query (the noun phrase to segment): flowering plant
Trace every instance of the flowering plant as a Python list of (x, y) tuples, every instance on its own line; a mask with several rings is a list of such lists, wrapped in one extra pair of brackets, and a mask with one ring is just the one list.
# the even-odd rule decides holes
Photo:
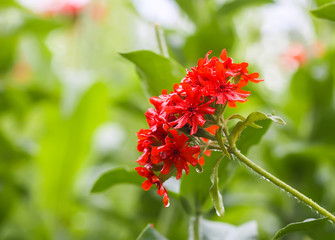
[[(222, 153), (213, 167), (210, 177), (212, 184), (209, 190), (213, 205), (218, 215), (223, 217), (224, 211), (223, 201), (219, 187), (218, 167), (223, 157), (230, 159), (235, 158), (266, 179), (303, 202), (331, 221), (335, 223), (335, 216), (301, 193), (268, 172), (253, 162), (240, 152), (235, 144), (246, 127), (262, 128), (254, 122), (261, 120), (269, 120), (282, 125), (286, 123), (279, 117), (259, 112), (253, 112), (246, 118), (238, 114), (233, 114), (225, 119), (224, 115), (226, 107), (237, 107), (236, 103), (245, 103), (250, 92), (243, 89), (249, 82), (258, 83), (262, 81), (257, 73), (248, 73), (248, 63), (233, 63), (233, 59), (228, 57), (225, 48), (219, 58), (215, 57), (209, 58), (210, 52), (208, 52), (204, 59), (200, 59), (197, 66), (190, 69), (179, 84), (174, 85), (173, 90), (169, 93), (164, 89), (159, 97), (150, 97), (150, 102), (155, 108), (149, 108), (145, 114), (149, 128), (140, 130), (137, 134), (138, 140), (137, 150), (143, 153), (136, 162), (141, 166), (135, 168), (138, 174), (146, 179), (142, 184), (142, 188), (147, 191), (154, 185), (158, 188), (157, 193), (163, 197), (164, 207), (169, 206), (169, 197), (168, 192), (164, 186), (164, 181), (175, 175), (177, 180), (181, 178), (183, 170), (188, 174), (190, 165), (197, 168), (201, 173), (201, 165), (205, 165), (203, 155), (209, 156), (212, 151), (218, 151)], [(194, 239), (200, 239), (200, 231), (199, 227), (200, 211), (196, 210), (192, 226)], [(231, 128), (227, 127), (230, 119), (239, 119), (236, 125)], [(278, 232), (274, 239), (279, 238), (286, 230)]]
[[(249, 82), (258, 83), (262, 81), (257, 73), (249, 73), (247, 63), (234, 63), (232, 59), (227, 56), (226, 50), (222, 50), (219, 58), (215, 57), (209, 58), (210, 52), (204, 58), (199, 60), (197, 65), (186, 72), (175, 62), (171, 59), (148, 51), (140, 51), (121, 54), (125, 58), (135, 63), (144, 85), (151, 96), (149, 102), (154, 106), (146, 111), (145, 115), (148, 125), (148, 129), (140, 129), (137, 133), (137, 150), (142, 153), (137, 160), (138, 165), (133, 172), (122, 168), (117, 168), (103, 174), (94, 185), (92, 192), (100, 192), (119, 182), (142, 184), (142, 188), (147, 192), (154, 184), (157, 189), (158, 195), (162, 196), (165, 208), (171, 204), (169, 200), (172, 195), (178, 199), (185, 210), (191, 218), (190, 231), (190, 238), (198, 240), (205, 236), (212, 240), (211, 231), (206, 232), (201, 230), (207, 224), (201, 221), (202, 214), (209, 210), (208, 195), (218, 216), (222, 217), (225, 212), (221, 190), (219, 169), (226, 171), (229, 164), (234, 161), (239, 161), (260, 176), (296, 198), (324, 217), (307, 223), (300, 223), (304, 228), (308, 228), (308, 224), (319, 224), (329, 220), (335, 223), (335, 216), (312, 200), (300, 192), (265, 170), (244, 155), (248, 148), (259, 141), (271, 121), (282, 125), (286, 124), (280, 117), (255, 111), (245, 117), (237, 113), (227, 116), (226, 109), (231, 108), (236, 108), (237, 104), (246, 102), (248, 97), (251, 93), (247, 90)], [(180, 190), (170, 189), (166, 180), (174, 177), (180, 181)], [(145, 239), (146, 234), (160, 235), (152, 227), (148, 226), (141, 235)], [(278, 239), (284, 234), (291, 231), (291, 226), (280, 230), (273, 239)], [(145, 62), (154, 62), (159, 67), (153, 68)], [(190, 170), (194, 166), (198, 173)], [(250, 234), (250, 239), (254, 239), (255, 235)], [(183, 177), (183, 171), (189, 176)], [(238, 123), (231, 122), (234, 118)], [(204, 156), (210, 156), (206, 161)], [(169, 85), (173, 86), (168, 92)], [(294, 227), (294, 232), (299, 228)]]
[[(251, 81), (255, 83), (263, 81), (258, 79), (259, 75), (258, 73), (249, 74), (247, 69), (248, 64), (244, 62), (239, 64), (233, 62), (232, 58), (228, 58), (225, 48), (220, 55), (220, 59), (216, 57), (209, 58), (210, 52), (208, 52), (204, 59), (199, 59), (197, 67), (192, 67), (180, 84), (174, 84), (174, 90), (168, 95), (166, 90), (162, 90), (162, 95), (150, 98), (150, 103), (154, 105), (154, 108), (149, 108), (145, 115), (150, 129), (142, 129), (137, 133), (138, 139), (138, 143), (137, 150), (143, 153), (137, 161), (142, 167), (136, 167), (138, 174), (148, 179), (142, 184), (143, 190), (148, 190), (154, 183), (158, 188), (158, 195), (164, 195), (163, 199), (165, 206), (169, 206), (168, 199), (168, 195), (163, 185), (163, 180), (177, 172), (176, 179), (180, 179), (183, 169), (188, 174), (190, 164), (194, 167), (200, 162), (204, 162), (202, 155), (206, 152), (209, 154), (208, 149), (221, 147), (219, 145), (208, 141), (216, 138), (208, 130), (214, 128), (218, 137), (221, 138), (222, 130), (222, 114), (227, 104), (230, 107), (236, 107), (236, 102), (244, 103), (250, 92), (241, 89)], [(159, 172), (158, 176), (155, 172)]]

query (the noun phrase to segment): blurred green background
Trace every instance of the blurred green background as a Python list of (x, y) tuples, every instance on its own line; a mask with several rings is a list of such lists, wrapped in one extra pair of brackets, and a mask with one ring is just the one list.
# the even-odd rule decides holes
[[(134, 239), (148, 223), (153, 223), (157, 230), (170, 239), (187, 239), (189, 219), (181, 204), (172, 197), (170, 208), (164, 208), (161, 199), (153, 189), (145, 193), (140, 186), (120, 184), (101, 194), (90, 194), (93, 184), (102, 173), (117, 166), (136, 167), (135, 161), (140, 154), (136, 150), (136, 132), (141, 128), (148, 128), (144, 115), (149, 103), (133, 64), (120, 56), (119, 53), (145, 49), (159, 53), (154, 28), (156, 22), (164, 31), (170, 56), (180, 62), (185, 69), (193, 66), (211, 49), (216, 57), (224, 47), (235, 62), (248, 61), (251, 71), (257, 71), (265, 81), (259, 84), (250, 84), (246, 89), (252, 91), (249, 101), (235, 109), (229, 109), (229, 113), (247, 114), (253, 111), (273, 112), (288, 122), (285, 127), (272, 126), (257, 147), (251, 148), (247, 155), (266, 169), (301, 191), (331, 211), (335, 210), (335, 81), (335, 40), (334, 23), (312, 17), (308, 11), (330, 1), (291, 0), (193, 0), (98, 0), (86, 1), (0, 0), (0, 240), (29, 239)], [(227, 215), (222, 218), (217, 217), (213, 208), (205, 214), (204, 218), (239, 225), (251, 220), (257, 220), (259, 239), (270, 239), (278, 229), (291, 222), (319, 216), (308, 208), (240, 165), (236, 163), (231, 168), (232, 176), (222, 192)], [(311, 239), (298, 234), (287, 239)]]

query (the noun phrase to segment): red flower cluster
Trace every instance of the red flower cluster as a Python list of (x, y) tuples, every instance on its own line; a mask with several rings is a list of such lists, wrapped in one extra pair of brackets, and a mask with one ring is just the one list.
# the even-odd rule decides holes
[(62, 15), (71, 17), (75, 17), (82, 13), (84, 9), (87, 5), (89, 1), (90, 0), (83, 0), (79, 1), (73, 0), (61, 0), (63, 1), (54, 2), (56, 1), (50, 2), (51, 3), (45, 5), (44, 14), (48, 16), (55, 16)]
[[(138, 143), (137, 150), (143, 153), (137, 161), (142, 167), (136, 167), (138, 174), (148, 179), (142, 185), (143, 190), (148, 190), (154, 184), (157, 186), (159, 195), (163, 195), (164, 206), (168, 206), (168, 194), (161, 181), (161, 177), (170, 173), (177, 172), (176, 179), (180, 179), (183, 169), (188, 175), (189, 169), (189, 165), (195, 166), (199, 163), (204, 164), (203, 160), (200, 155), (200, 146), (195, 144), (187, 135), (191, 136), (196, 134), (199, 127), (203, 127), (209, 115), (215, 114), (218, 105), (227, 103), (231, 107), (236, 107), (236, 102), (245, 102), (250, 93), (240, 88), (247, 85), (249, 81), (257, 83), (260, 82), (258, 73), (248, 74), (247, 63), (243, 62), (239, 64), (233, 63), (232, 59), (227, 57), (226, 50), (223, 50), (219, 58), (215, 57), (208, 59), (210, 52), (206, 55), (205, 59), (200, 59), (197, 67), (192, 67), (180, 84), (176, 84), (173, 91), (169, 94), (164, 89), (161, 96), (150, 98), (150, 102), (155, 107), (148, 109), (145, 115), (150, 129), (142, 129), (137, 133), (138, 139)], [(207, 131), (216, 131), (217, 127), (213, 125)], [(184, 133), (178, 134), (177, 129)], [(206, 142), (206, 138), (201, 140)], [(160, 175), (155, 174), (160, 171)], [(204, 153), (208, 155), (209, 151)]]

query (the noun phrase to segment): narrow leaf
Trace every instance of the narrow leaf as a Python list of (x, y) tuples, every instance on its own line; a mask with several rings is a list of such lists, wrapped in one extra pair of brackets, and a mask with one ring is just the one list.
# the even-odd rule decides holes
[(218, 13), (222, 15), (226, 15), (236, 13), (236, 11), (243, 9), (247, 7), (261, 5), (270, 3), (274, 3), (274, 0), (234, 0), (232, 1), (228, 1), (226, 2), (219, 8)]
[[(221, 155), (223, 153), (217, 152), (212, 152), (210, 157), (204, 156), (205, 160), (205, 164), (203, 167), (203, 173), (198, 173), (194, 167), (190, 168), (189, 174), (182, 176), (181, 180), (180, 191), (180, 197), (184, 197), (184, 201), (188, 201), (191, 211), (195, 210), (198, 205), (203, 205), (210, 197), (208, 192), (212, 184), (210, 177), (216, 161)], [(221, 170), (221, 165), (220, 168)]]
[(335, 2), (330, 3), (326, 4), (325, 4), (318, 8), (310, 11), (314, 16), (318, 18), (325, 19), (332, 21), (335, 21)]
[(328, 218), (321, 218), (319, 219), (306, 219), (305, 221), (288, 224), (288, 225), (278, 231), (274, 237), (273, 240), (277, 240), (286, 235), (294, 232), (301, 231), (305, 232), (307, 234), (312, 236), (316, 235), (318, 239), (334, 239), (334, 230), (333, 233), (331, 233), (324, 230), (329, 226), (326, 225), (330, 225), (328, 222)]
[(167, 58), (150, 51), (145, 50), (139, 51), (119, 54), (135, 64), (138, 73), (142, 81), (143, 85), (149, 96), (156, 96), (160, 95), (163, 89), (169, 90), (168, 92), (172, 90), (174, 84), (179, 83), (186, 73), (185, 69), (178, 63), (174, 60), (169, 58)]
[(280, 117), (271, 115), (272, 114), (266, 114), (259, 112), (254, 112), (250, 114), (249, 115), (246, 120), (239, 122), (236, 125), (233, 129), (229, 137), (232, 142), (235, 143), (243, 130), (248, 126), (252, 124), (257, 121), (269, 119), (278, 124), (285, 125), (285, 123)]
[(78, 172), (86, 165), (87, 157), (91, 150), (92, 142), (92, 138), (98, 126), (106, 121), (109, 104), (107, 86), (101, 82), (97, 82), (88, 89), (82, 96), (72, 113), (65, 116), (57, 104), (49, 104), (45, 109), (45, 126), (49, 126), (49, 129), (40, 141), (41, 150), (36, 159), (39, 169), (36, 173), (39, 191), (38, 194), (40, 201), (44, 202), (46, 207), (59, 216), (66, 214), (72, 203), (73, 190)]
[(117, 184), (125, 183), (132, 184), (136, 184), (140, 186), (141, 184), (144, 180), (145, 179), (138, 175), (136, 171), (132, 170), (130, 171), (124, 168), (115, 168), (101, 175), (97, 181), (95, 183), (91, 191), (92, 193), (96, 193), (104, 191), (113, 186)]
[(163, 236), (157, 231), (149, 224), (143, 229), (143, 230), (140, 234), (137, 240), (166, 240), (168, 239)]
[(224, 215), (225, 210), (224, 208), (222, 196), (219, 189), (219, 185), (218, 168), (222, 158), (219, 158), (216, 163), (214, 167), (211, 175), (210, 178), (213, 185), (210, 188), (209, 192), (215, 209), (218, 216), (223, 217)]
[[(247, 120), (246, 119), (246, 118), (239, 114), (234, 114), (227, 118), (227, 122), (229, 120), (235, 119), (239, 119), (243, 121)], [(262, 128), (262, 127), (254, 123), (253, 123), (249, 125), (252, 127), (255, 128)]]

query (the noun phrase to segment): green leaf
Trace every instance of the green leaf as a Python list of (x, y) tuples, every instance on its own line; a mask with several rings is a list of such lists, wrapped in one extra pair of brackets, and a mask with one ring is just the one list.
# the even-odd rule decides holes
[(160, 95), (163, 89), (167, 89), (169, 93), (169, 91), (173, 90), (173, 85), (180, 82), (186, 74), (186, 70), (178, 63), (175, 60), (167, 58), (150, 51), (142, 50), (144, 51), (138, 51), (126, 53), (121, 53), (121, 57), (122, 56), (135, 64), (137, 71), (140, 76), (144, 86), (149, 96), (156, 96)]
[(274, 3), (274, 0), (235, 0), (233, 1), (228, 1), (222, 5), (218, 11), (219, 14), (225, 15), (229, 14), (234, 13), (239, 10), (252, 5), (256, 6), (259, 5), (270, 3)]
[(101, 175), (97, 181), (95, 183), (91, 191), (93, 193), (101, 192), (104, 191), (117, 184), (124, 183), (134, 184), (141, 185), (144, 179), (140, 176), (139, 176), (135, 170), (130, 171), (124, 168), (117, 168), (110, 170)]
[(166, 240), (168, 239), (163, 236), (157, 231), (149, 224), (143, 229), (143, 230), (139, 236), (138, 236), (137, 240)]
[[(211, 180), (211, 175), (218, 159), (222, 157), (222, 153), (218, 152), (212, 152), (210, 157), (204, 156), (205, 160), (205, 164), (201, 173), (197, 172), (194, 168), (191, 167), (188, 175), (183, 175), (181, 180), (180, 191), (180, 197), (183, 197), (184, 205), (187, 200), (188, 204), (189, 202), (187, 212), (193, 211), (194, 212), (196, 208), (202, 208), (203, 211), (206, 211), (213, 207), (210, 198), (209, 190), (213, 184)], [(233, 161), (229, 161), (226, 157), (224, 160), (218, 167), (218, 178), (221, 180), (219, 184), (218, 189), (220, 190), (227, 181), (226, 180), (230, 177), (230, 173), (235, 173), (230, 164), (233, 164)]]
[(3, 73), (7, 72), (12, 66), (15, 60), (15, 56), (17, 41), (17, 37), (13, 36), (0, 36), (0, 44), (1, 48), (0, 55), (0, 74)]
[(181, 180), (180, 191), (180, 197), (184, 197), (184, 201), (188, 201), (193, 211), (199, 204), (203, 204), (209, 196), (208, 192), (212, 184), (210, 180), (210, 176), (215, 165), (216, 160), (220, 157), (221, 154), (217, 152), (212, 152), (211, 157), (205, 157), (205, 164), (201, 173), (196, 172), (195, 168), (190, 168), (189, 174), (186, 177), (184, 174)]
[[(255, 221), (251, 221), (239, 226), (236, 226), (222, 222), (210, 221), (204, 219), (200, 219), (201, 239), (212, 240), (254, 240), (258, 239), (258, 235), (257, 224)], [(191, 236), (193, 232), (192, 226), (190, 232)], [(192, 239), (193, 235), (192, 237), (188, 239)]]
[(274, 237), (273, 240), (277, 240), (286, 235), (294, 232), (301, 231), (310, 236), (314, 239), (321, 239), (326, 240), (335, 239), (335, 235), (334, 228), (333, 226), (331, 231), (329, 228), (332, 225), (328, 222), (328, 218), (321, 218), (319, 219), (307, 219), (301, 222), (292, 223), (279, 230)]
[(267, 120), (271, 120), (274, 122), (278, 124), (285, 125), (285, 123), (280, 117), (271, 115), (272, 114), (266, 114), (259, 112), (254, 112), (250, 114), (249, 115), (246, 120), (238, 122), (236, 125), (233, 129), (229, 137), (232, 142), (235, 143), (243, 130), (248, 126), (252, 124), (257, 121), (264, 120), (269, 119)]
[(19, 5), (16, 1), (12, 0), (1, 0), (0, 3), (0, 8), (16, 7), (20, 7), (20, 3)]
[(325, 19), (332, 21), (335, 21), (335, 2), (330, 3), (326, 4), (325, 4), (318, 8), (310, 11), (314, 16), (318, 18)]
[(197, 26), (199, 26), (208, 23), (208, 22), (213, 15), (213, 1), (193, 0), (195, 1), (183, 0), (175, 0), (176, 2), (179, 6)]
[(28, 15), (25, 20), (21, 27), (20, 26), (20, 31), (25, 32), (30, 32), (34, 34), (39, 34), (43, 35), (47, 34), (51, 31), (64, 25), (64, 23), (54, 20), (46, 19), (34, 16), (35, 15)]
[(65, 118), (57, 104), (47, 105), (44, 110), (46, 113), (46, 126), (48, 126), (48, 130), (41, 141), (41, 150), (36, 159), (38, 170), (36, 174), (38, 185), (38, 192), (39, 200), (44, 206), (58, 215), (66, 214), (72, 204), (73, 188), (75, 181), (75, 177), (79, 170), (85, 165), (91, 149), (93, 135), (98, 126), (106, 120), (109, 105), (106, 85), (100, 82), (93, 85), (83, 95), (79, 101), (76, 109)]
[[(4, 159), (13, 165), (18, 163), (18, 162), (22, 160), (29, 159), (30, 155), (28, 149), (25, 149), (22, 145), (20, 146), (18, 139), (13, 139), (9, 136), (1, 129), (0, 132), (0, 147), (1, 159)], [(0, 162), (0, 167), (4, 167), (5, 166), (1, 166), (2, 162)]]
[[(228, 53), (231, 50), (235, 42), (236, 34), (233, 28), (233, 24), (231, 19), (225, 19), (225, 24), (220, 24), (221, 20), (214, 18), (207, 24), (197, 28), (196, 32), (192, 35), (187, 38), (183, 49), (182, 50), (187, 61), (196, 64), (197, 59), (204, 58), (206, 53), (210, 50), (212, 50), (210, 57), (215, 56), (219, 56), (223, 48), (227, 49)], [(217, 40), (220, 39), (220, 41)]]
[[(227, 120), (238, 119), (242, 120), (240, 121), (245, 121), (246, 119), (246, 118), (239, 114), (235, 114), (231, 115), (231, 116), (227, 118)], [(252, 127), (255, 128), (262, 128), (262, 127), (254, 123), (253, 123), (249, 125)]]
[(245, 154), (246, 154), (251, 147), (259, 142), (268, 130), (272, 122), (271, 120), (263, 120), (265, 121), (261, 121), (256, 125), (262, 128), (252, 128), (252, 127), (244, 129), (243, 134), (241, 134), (236, 144), (238, 149)]
[(224, 208), (222, 196), (220, 192), (219, 185), (218, 168), (221, 161), (221, 158), (219, 158), (216, 163), (213, 169), (212, 173), (210, 177), (211, 181), (213, 184), (210, 188), (209, 192), (212, 199), (213, 204), (215, 209), (218, 216), (223, 217), (224, 215), (225, 210)]

